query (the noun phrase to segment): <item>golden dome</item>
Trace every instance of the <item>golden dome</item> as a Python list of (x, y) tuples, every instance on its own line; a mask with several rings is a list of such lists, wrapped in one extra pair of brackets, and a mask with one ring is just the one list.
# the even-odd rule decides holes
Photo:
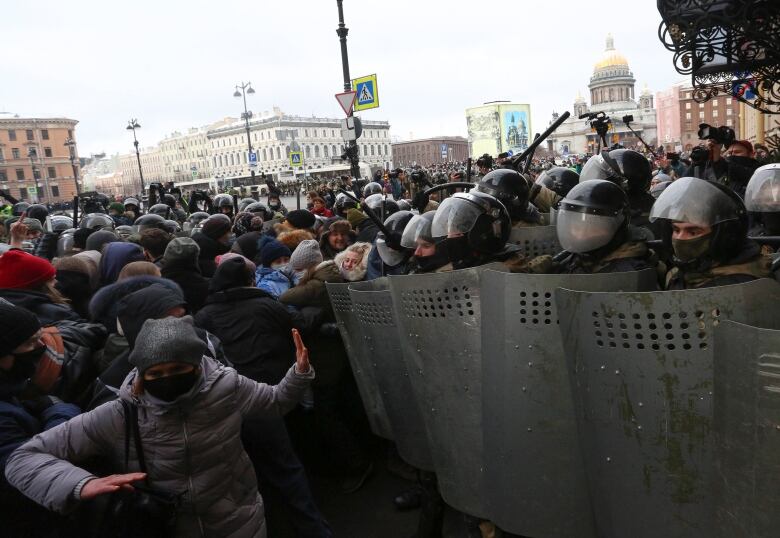
[(594, 70), (598, 70), (610, 67), (619, 66), (628, 66), (628, 61), (623, 55), (614, 48), (614, 41), (612, 35), (608, 34), (606, 41), (606, 48), (599, 61), (594, 64)]

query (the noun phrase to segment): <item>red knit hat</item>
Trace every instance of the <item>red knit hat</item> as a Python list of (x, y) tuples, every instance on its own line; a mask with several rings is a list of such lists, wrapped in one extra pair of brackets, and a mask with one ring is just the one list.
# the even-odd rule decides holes
[(54, 267), (49, 261), (17, 249), (13, 249), (0, 256), (0, 288), (30, 289), (35, 288), (55, 277), (56, 271)]

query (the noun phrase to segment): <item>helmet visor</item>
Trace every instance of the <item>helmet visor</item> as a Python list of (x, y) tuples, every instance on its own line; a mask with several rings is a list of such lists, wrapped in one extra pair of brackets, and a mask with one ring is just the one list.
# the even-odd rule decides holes
[(587, 180), (597, 179), (608, 180), (617, 176), (618, 174), (605, 160), (602, 155), (596, 155), (588, 160), (583, 168), (578, 181), (581, 183)]
[(401, 244), (403, 247), (412, 249), (416, 247), (416, 241), (421, 238), (427, 241), (432, 241), (432, 235), (431, 233), (432, 223), (431, 219), (422, 217), (424, 215), (415, 215), (407, 224), (401, 238)]
[(402, 263), (406, 256), (405, 252), (396, 250), (387, 245), (384, 236), (378, 234), (376, 241), (376, 246), (381, 259), (387, 265), (393, 267)]
[(558, 239), (563, 249), (573, 253), (586, 253), (607, 245), (621, 226), (625, 218), (625, 215), (611, 216), (597, 215), (560, 209), (557, 213), (556, 228)]
[(485, 213), (483, 208), (462, 198), (451, 197), (444, 200), (436, 211), (431, 228), (431, 233), (433, 237), (446, 237), (452, 234), (464, 234), (469, 232), (474, 226), (479, 216)]
[(747, 187), (744, 200), (746, 209), (753, 212), (780, 212), (780, 166), (774, 166), (770, 165), (759, 169), (755, 172)]
[(721, 222), (738, 219), (737, 209), (731, 198), (708, 181), (691, 177), (685, 177), (672, 182), (660, 195), (654, 204), (648, 219), (653, 222), (657, 219), (664, 219), (693, 224), (700, 226), (713, 226)]

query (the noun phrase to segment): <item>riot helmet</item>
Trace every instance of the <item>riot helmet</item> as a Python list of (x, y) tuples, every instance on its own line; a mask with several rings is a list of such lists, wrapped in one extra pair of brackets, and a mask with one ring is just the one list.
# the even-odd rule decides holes
[(199, 211), (191, 214), (187, 220), (191, 227), (195, 227), (203, 221), (209, 218), (209, 214), (203, 211)]
[(184, 222), (187, 218), (187, 214), (183, 209), (179, 208), (175, 208), (170, 216), (180, 224)]
[(133, 197), (128, 197), (124, 199), (123, 204), (126, 210), (134, 211), (138, 211), (140, 208), (140, 204), (137, 198)]
[(74, 237), (75, 229), (67, 229), (62, 232), (59, 236), (57, 240), (57, 257), (65, 257), (71, 255), (73, 252), (75, 242)]
[(273, 211), (278, 211), (281, 209), (282, 205), (280, 197), (276, 192), (272, 192), (268, 194), (267, 201), (268, 207)]
[(768, 235), (780, 235), (780, 163), (773, 163), (759, 167), (753, 174), (747, 186), (745, 194), (745, 206), (748, 211), (760, 213), (760, 218), (765, 230)]
[(401, 244), (404, 248), (415, 249), (417, 246), (417, 239), (432, 243), (436, 241), (431, 231), (433, 221), (436, 211), (434, 210), (422, 214), (414, 215), (409, 221), (404, 229), (401, 239)]
[(233, 201), (232, 197), (228, 194), (219, 194), (214, 199), (213, 205), (217, 213), (228, 214), (232, 214), (234, 208), (233, 205)]
[(656, 200), (660, 195), (673, 181), (663, 181), (658, 183), (650, 189), (650, 193)]
[(404, 211), (412, 211), (412, 206), (411, 204), (408, 200), (402, 199), (396, 202), (399, 208), (399, 210)]
[(578, 181), (582, 182), (593, 179), (599, 179), (608, 180), (618, 184), (629, 194), (647, 192), (652, 178), (650, 162), (643, 156), (634, 150), (622, 149), (606, 150), (588, 160), (582, 170)]
[(436, 211), (432, 224), (431, 231), (433, 237), (457, 238), (462, 236), (466, 238), (465, 244), (469, 249), (482, 254), (492, 254), (499, 253), (504, 247), (509, 237), (512, 225), (508, 211), (498, 199), (485, 193), (472, 191), (468, 193), (456, 193), (443, 201)]
[(49, 212), (47, 207), (41, 204), (31, 204), (27, 209), (27, 217), (38, 220), (42, 224), (45, 222)]
[(165, 219), (164, 217), (154, 213), (150, 213), (140, 217), (135, 220), (134, 225), (135, 228), (139, 233), (146, 229), (156, 228), (165, 230)]
[(93, 196), (86, 198), (84, 204), (84, 213), (105, 213), (110, 202), (109, 198), (106, 194), (98, 193)]
[(579, 183), (581, 177), (575, 171), (565, 167), (554, 167), (544, 171), (537, 177), (536, 182), (551, 190), (560, 196), (565, 197), (571, 189)]
[(381, 194), (383, 191), (382, 187), (379, 183), (375, 182), (370, 182), (364, 186), (362, 192), (363, 198), (367, 198), (374, 194)]
[(413, 249), (416, 267), (414, 272), (429, 272), (437, 269), (450, 262), (443, 238), (433, 238), (431, 230), (436, 211), (434, 210), (413, 217), (406, 226), (401, 241), (402, 247)]
[(161, 203), (157, 203), (149, 208), (148, 214), (157, 215), (163, 218), (164, 220), (170, 218), (172, 212), (171, 208), (167, 204)]
[(653, 176), (653, 180), (659, 183), (662, 182), (671, 182), (672, 180), (671, 176), (661, 171), (659, 171)]
[(104, 213), (91, 213), (83, 217), (78, 226), (83, 229), (87, 228), (97, 230), (101, 229), (106, 230), (114, 230), (115, 226), (115, 223), (113, 219)]
[(176, 208), (177, 201), (175, 197), (171, 194), (167, 194), (162, 195), (161, 200), (162, 204), (163, 203), (172, 209)]
[(267, 207), (264, 203), (253, 200), (252, 199), (252, 203), (246, 206), (242, 211), (248, 212), (260, 217), (265, 221), (273, 219), (273, 214)]
[(238, 206), (238, 211), (241, 212), (245, 211), (247, 207), (255, 203), (259, 203), (258, 201), (252, 198), (244, 198), (239, 201)]
[(45, 230), (48, 232), (55, 232), (62, 231), (73, 228), (73, 219), (66, 215), (48, 215), (45, 220)]
[[(666, 247), (674, 252), (676, 262), (685, 264), (696, 262), (702, 258), (707, 258), (717, 261), (725, 261), (733, 257), (742, 249), (747, 237), (748, 217), (744, 204), (737, 194), (727, 187), (713, 182), (693, 177), (684, 177), (675, 181), (664, 190), (654, 204), (649, 217), (651, 222), (660, 221), (661, 237)], [(673, 239), (673, 227), (678, 223), (693, 225), (702, 228), (710, 228), (710, 232), (691, 239)]]
[(181, 232), (181, 227), (177, 221), (168, 219), (164, 221), (162, 225), (162, 229), (170, 234), (176, 234), (177, 232)]
[(373, 194), (369, 196), (364, 200), (363, 205), (369, 208), (379, 217), (383, 214), (385, 218), (390, 215), (399, 211), (398, 204), (390, 197), (385, 197), (385, 195), (377, 193), (379, 194)]
[(556, 229), (558, 240), (565, 251), (580, 254), (589, 253), (608, 246), (617, 246), (625, 241), (630, 219), (629, 201), (626, 193), (614, 183), (604, 180), (587, 180), (573, 187), (559, 205), (556, 218)]
[(118, 236), (123, 240), (127, 241), (130, 236), (132, 235), (133, 231), (132, 227), (127, 225), (121, 225), (116, 227), (115, 231)]
[(377, 234), (376, 241), (377, 252), (384, 263), (390, 267), (394, 267), (399, 265), (406, 261), (412, 254), (412, 250), (402, 246), (402, 238), (405, 228), (414, 215), (409, 211), (398, 211), (387, 217), (383, 225), (387, 229), (388, 235), (381, 231)]
[(336, 197), (334, 205), (334, 209), (335, 213), (344, 218), (346, 218), (348, 209), (357, 208), (357, 202), (348, 196), (344, 193), (338, 193)]
[(512, 220), (522, 220), (526, 214), (530, 192), (528, 181), (518, 172), (512, 169), (500, 168), (487, 173), (476, 186), (476, 190), (490, 195), (499, 200), (506, 208), (509, 212)]
[(12, 208), (12, 216), (18, 217), (30, 207), (30, 204), (26, 202), (19, 202), (14, 204)]

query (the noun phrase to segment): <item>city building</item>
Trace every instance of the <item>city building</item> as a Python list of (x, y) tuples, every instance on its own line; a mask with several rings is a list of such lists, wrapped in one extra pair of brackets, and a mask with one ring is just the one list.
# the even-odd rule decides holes
[[(639, 134), (646, 143), (654, 149), (658, 144), (656, 111), (652, 94), (646, 87), (636, 101), (635, 95), (635, 78), (624, 55), (615, 49), (613, 36), (607, 35), (605, 51), (594, 65), (593, 74), (588, 85), (590, 97), (590, 107), (579, 93), (575, 99), (572, 114), (547, 140), (548, 150), (564, 155), (573, 154), (594, 154), (599, 146), (599, 138), (587, 119), (578, 119), (582, 114), (602, 112), (612, 120), (607, 136), (607, 146), (619, 144), (625, 147), (644, 150), (643, 146), (631, 130)], [(629, 129), (624, 120), (633, 115)], [(557, 113), (553, 113), (552, 124), (558, 117)]]
[(503, 152), (520, 153), (528, 147), (529, 135), (532, 131), (531, 126), (531, 113), (529, 104), (514, 103), (507, 101), (493, 101), (466, 110), (466, 118), (468, 134), (469, 153), (473, 158), (485, 154), (495, 156)]
[(464, 162), (469, 156), (469, 143), (466, 138), (457, 136), (443, 136), (431, 138), (393, 142), (391, 146), (394, 166), (405, 167), (416, 165), (428, 166), (434, 164), (448, 162)]
[(663, 146), (666, 152), (677, 152), (682, 151), (681, 136), (680, 95), (681, 87), (685, 84), (675, 84), (667, 90), (656, 92), (655, 101), (657, 113), (657, 124), (658, 142), (659, 146)]
[[(71, 164), (71, 148), (74, 152), (77, 172), (79, 167), (75, 139), (75, 127), (78, 121), (66, 118), (25, 118), (9, 114), (0, 114), (0, 189), (6, 190), (15, 198), (29, 202), (58, 203), (72, 201), (77, 191), (73, 168)], [(70, 140), (75, 141), (73, 146), (64, 145)]]
[[(143, 177), (144, 188), (145, 190), (151, 182), (162, 183), (164, 178), (164, 167), (158, 146), (149, 146), (151, 147), (139, 148), (141, 165), (143, 172)], [(121, 172), (123, 179), (123, 195), (128, 196), (130, 195), (137, 196), (141, 193), (141, 180), (138, 165), (138, 160), (134, 151), (133, 153), (123, 154), (119, 155), (119, 172)]]
[[(189, 128), (186, 133), (174, 132), (158, 143), (159, 153), (162, 164), (162, 176), (163, 182), (179, 182), (211, 177), (212, 173), (210, 154), (210, 146), (207, 134), (211, 126), (196, 128)], [(232, 117), (230, 121), (236, 121)]]
[(696, 102), (693, 98), (693, 88), (689, 85), (680, 88), (679, 107), (680, 127), (680, 145), (683, 151), (688, 152), (695, 146), (701, 143), (698, 136), (699, 125), (705, 123), (716, 127), (724, 125), (734, 129), (738, 140), (741, 136), (741, 132), (739, 124), (739, 102), (730, 95), (721, 94), (703, 103)]

